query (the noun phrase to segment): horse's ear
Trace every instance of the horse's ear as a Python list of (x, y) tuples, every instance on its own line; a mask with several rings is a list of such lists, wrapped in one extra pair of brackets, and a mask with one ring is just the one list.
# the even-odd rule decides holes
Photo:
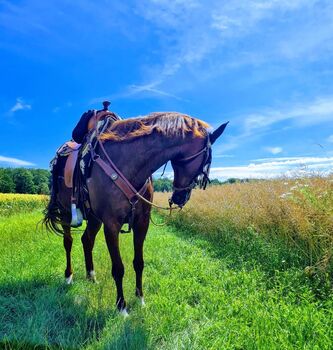
[(210, 134), (210, 141), (212, 145), (217, 139), (218, 138), (221, 136), (229, 122), (229, 121), (225, 123), (220, 126), (215, 130), (211, 133)]

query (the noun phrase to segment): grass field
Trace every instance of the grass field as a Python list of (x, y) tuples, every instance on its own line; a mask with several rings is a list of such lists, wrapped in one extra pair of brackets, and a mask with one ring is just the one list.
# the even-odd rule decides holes
[(134, 272), (132, 268), (133, 251), (131, 233), (121, 236), (121, 246), (125, 267), (124, 291), (129, 305), (130, 317), (124, 319), (115, 312), (115, 287), (110, 273), (111, 265), (103, 235), (98, 235), (95, 250), (95, 267), (99, 284), (93, 284), (86, 281), (82, 249), (79, 234), (75, 234), (73, 249), (74, 283), (71, 287), (64, 284), (65, 257), (61, 237), (36, 230), (36, 224), (41, 218), (40, 210), (28, 213), (23, 213), (0, 218), (0, 338), (2, 347), (29, 349), (36, 346), (60, 349), (277, 349), (333, 349), (333, 296), (305, 274), (302, 259), (293, 250), (285, 250), (284, 242), (277, 244), (260, 235), (248, 235), (243, 239), (223, 239), (216, 241), (207, 236), (171, 226), (163, 228), (151, 226), (145, 246), (144, 288), (146, 307), (142, 308), (134, 296)]
[[(282, 253), (286, 255), (292, 254), (290, 265), (297, 262), (304, 267), (309, 275), (320, 275), (333, 281), (333, 177), (311, 177), (300, 179), (284, 179), (246, 183), (233, 184), (209, 188), (205, 191), (195, 190), (191, 199), (182, 212), (172, 217), (169, 223), (184, 231), (196, 233), (218, 243), (227, 242), (235, 239), (241, 242), (251, 240), (257, 236), (262, 237), (264, 241), (283, 246)], [(166, 204), (169, 193), (156, 193), (155, 200), (160, 204)], [(280, 260), (288, 262), (286, 258)]]

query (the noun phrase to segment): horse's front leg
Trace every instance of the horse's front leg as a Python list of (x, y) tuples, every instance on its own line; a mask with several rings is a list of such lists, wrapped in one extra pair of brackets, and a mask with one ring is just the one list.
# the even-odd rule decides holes
[(96, 236), (101, 226), (101, 222), (99, 222), (96, 218), (92, 217), (89, 217), (88, 220), (87, 226), (81, 238), (82, 243), (84, 252), (86, 269), (87, 279), (93, 281), (91, 282), (96, 282), (95, 272), (94, 269), (92, 252), (94, 245)]
[(144, 301), (142, 285), (142, 276), (144, 267), (143, 250), (144, 241), (148, 230), (149, 222), (149, 214), (145, 215), (141, 215), (137, 217), (134, 223), (133, 228), (134, 257), (133, 264), (134, 269), (136, 273), (136, 288), (135, 295), (139, 298), (142, 305), (145, 305)]
[(128, 315), (126, 308), (126, 304), (123, 293), (123, 286), (124, 266), (121, 257), (119, 249), (119, 233), (121, 226), (118, 222), (104, 222), (104, 232), (107, 245), (110, 255), (112, 262), (112, 275), (115, 281), (117, 292), (116, 305), (118, 309), (124, 316)]
[(63, 242), (66, 253), (66, 265), (65, 276), (65, 280), (67, 284), (71, 284), (73, 279), (73, 272), (71, 264), (71, 251), (73, 240), (72, 236), (71, 235), (71, 230), (69, 226), (62, 226), (63, 228), (64, 233), (63, 238)]

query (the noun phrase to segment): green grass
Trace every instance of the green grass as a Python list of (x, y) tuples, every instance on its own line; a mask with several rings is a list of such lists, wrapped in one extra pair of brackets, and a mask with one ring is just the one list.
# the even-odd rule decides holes
[(115, 312), (115, 288), (111, 275), (111, 264), (102, 232), (98, 235), (95, 250), (95, 268), (99, 284), (93, 284), (86, 281), (82, 249), (79, 234), (75, 234), (73, 249), (74, 283), (71, 287), (64, 285), (65, 256), (61, 238), (34, 229), (42, 214), (36, 213), (21, 214), (0, 220), (0, 343), (9, 349), (40, 347), (74, 349), (233, 349), (333, 349), (333, 296), (328, 293), (318, 293), (318, 289), (326, 289), (308, 279), (298, 264), (297, 257), (290, 254), (283, 255), (282, 247), (255, 237), (242, 242), (229, 238), (218, 245), (213, 241), (194, 235), (185, 234), (176, 228), (151, 226), (145, 246), (144, 288), (146, 307), (142, 309), (134, 295), (134, 272), (132, 267), (133, 251), (131, 234), (121, 235), (121, 248), (125, 266), (124, 292), (129, 306), (130, 318), (124, 319)]

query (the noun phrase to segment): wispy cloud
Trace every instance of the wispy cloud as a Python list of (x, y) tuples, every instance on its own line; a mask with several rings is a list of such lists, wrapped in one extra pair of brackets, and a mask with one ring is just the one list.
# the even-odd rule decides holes
[(0, 163), (3, 163), (14, 166), (34, 166), (35, 164), (31, 162), (14, 158), (2, 156), (0, 154)]
[(27, 103), (21, 98), (17, 98), (16, 101), (16, 103), (10, 108), (9, 113), (13, 114), (14, 113), (21, 110), (29, 110), (31, 109), (31, 105)]
[[(252, 141), (268, 133), (271, 133), (271, 128), (277, 124), (283, 122), (284, 128), (296, 128), (327, 124), (333, 120), (333, 96), (328, 96), (326, 97), (320, 97), (310, 101), (292, 103), (278, 108), (265, 108), (258, 112), (245, 115), (241, 115), (234, 118), (233, 123), (240, 125), (239, 133), (235, 135), (227, 137), (224, 143), (218, 146), (218, 152), (220, 153), (232, 150), (247, 142), (251, 139)], [(272, 151), (279, 151), (279, 149), (272, 148), (267, 150), (274, 154)]]
[(124, 91), (115, 94), (92, 98), (89, 102), (91, 104), (99, 103), (105, 100), (113, 100), (122, 99), (130, 97), (145, 97), (158, 96), (166, 98), (170, 98), (185, 102), (189, 101), (181, 97), (160, 89), (156, 88), (160, 83), (159, 81), (155, 81), (147, 84), (138, 85), (134, 84), (125, 87)]
[(133, 95), (142, 93), (147, 92), (145, 93), (150, 93), (162, 96), (167, 97), (173, 98), (182, 101), (186, 101), (186, 100), (180, 97), (160, 89), (155, 88), (155, 86), (158, 86), (158, 83), (150, 83), (152, 84), (138, 85), (132, 85), (129, 87), (130, 91), (130, 94), (134, 94)]
[(275, 154), (273, 155), (281, 153), (284, 150), (280, 147), (265, 147), (265, 150), (272, 154)]
[[(194, 79), (200, 76), (214, 76), (243, 65), (255, 65), (271, 61), (288, 61), (302, 58), (302, 62), (321, 58), (324, 51), (328, 57), (333, 54), (333, 23), (331, 19), (333, 8), (329, 3), (317, 0), (297, 0), (293, 1), (281, 0), (243, 0), (225, 1), (213, 0), (209, 2), (209, 7), (203, 0), (191, 1), (144, 0), (139, 3), (137, 11), (143, 18), (158, 29), (164, 59), (163, 63), (148, 68), (144, 73), (150, 72), (152, 82), (159, 76), (159, 87), (181, 70), (189, 67)], [(261, 29), (263, 23), (270, 23), (269, 31)], [(250, 35), (260, 39), (246, 41)], [(238, 45), (236, 51), (232, 49), (234, 44)], [(292, 19), (297, 17), (297, 21)]]
[(296, 104), (278, 109), (268, 109), (261, 112), (249, 115), (250, 116), (245, 117), (244, 126), (246, 132), (252, 132), (257, 129), (262, 129), (283, 121), (290, 121), (299, 126), (307, 126), (319, 124), (333, 120), (333, 96), (329, 96), (327, 97), (321, 97), (309, 102), (297, 103)]

